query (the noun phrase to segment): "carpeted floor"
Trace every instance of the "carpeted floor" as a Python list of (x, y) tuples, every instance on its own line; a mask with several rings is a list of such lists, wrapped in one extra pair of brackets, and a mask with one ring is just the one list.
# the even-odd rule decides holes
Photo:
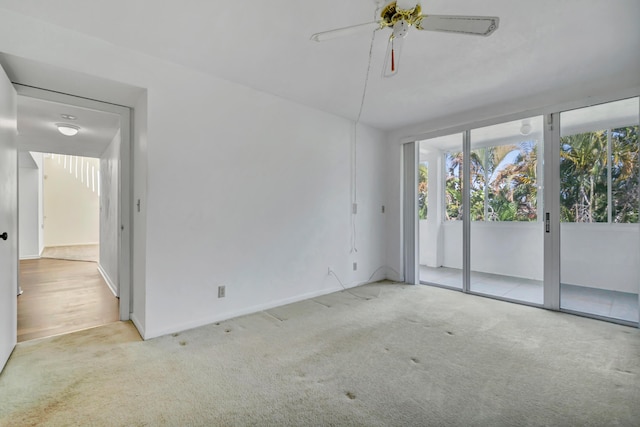
[(76, 333), (19, 344), (0, 378), (0, 425), (191, 426), (245, 425), (464, 426), (475, 425), (498, 426), (542, 425), (561, 426), (639, 426), (640, 416), (640, 330), (633, 328), (434, 288), (380, 283), (342, 292), (144, 342), (140, 341), (130, 323), (118, 323)]

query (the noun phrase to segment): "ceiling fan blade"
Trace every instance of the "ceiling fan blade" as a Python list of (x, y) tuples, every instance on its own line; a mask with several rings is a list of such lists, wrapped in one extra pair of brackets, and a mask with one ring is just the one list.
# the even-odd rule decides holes
[(381, 27), (379, 21), (375, 21), (351, 26), (317, 33), (312, 35), (310, 39), (317, 42), (324, 41), (340, 37), (348, 36), (367, 31), (368, 30), (372, 31)]
[(499, 22), (499, 17), (479, 16), (438, 15), (422, 15), (416, 22), (415, 27), (420, 30), (436, 31), (474, 35), (489, 36), (498, 28)]
[(413, 10), (419, 3), (420, 5), (420, 1), (416, 0), (397, 0), (396, 3), (396, 10), (409, 11)]
[(400, 57), (404, 41), (404, 37), (395, 37), (391, 36), (388, 45), (384, 63), (383, 74), (382, 72), (383, 77), (392, 77), (396, 75), (399, 69)]

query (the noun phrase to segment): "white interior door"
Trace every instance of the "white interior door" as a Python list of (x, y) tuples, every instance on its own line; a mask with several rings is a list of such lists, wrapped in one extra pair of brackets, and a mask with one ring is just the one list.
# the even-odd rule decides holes
[(0, 67), (0, 371), (3, 369), (16, 344), (17, 336), (17, 288), (18, 264), (17, 205), (17, 95), (4, 70)]

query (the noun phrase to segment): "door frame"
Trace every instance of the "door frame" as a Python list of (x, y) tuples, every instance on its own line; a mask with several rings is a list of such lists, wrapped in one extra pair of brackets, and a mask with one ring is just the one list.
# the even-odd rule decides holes
[(120, 134), (121, 138), (119, 154), (118, 183), (118, 222), (119, 226), (118, 235), (118, 261), (119, 317), (121, 321), (129, 320), (131, 315), (133, 303), (132, 296), (131, 264), (132, 254), (132, 220), (131, 216), (132, 178), (131, 168), (132, 160), (131, 126), (132, 122), (132, 110), (128, 107), (120, 105), (30, 86), (14, 83), (18, 95), (86, 108), (113, 113), (120, 116)]

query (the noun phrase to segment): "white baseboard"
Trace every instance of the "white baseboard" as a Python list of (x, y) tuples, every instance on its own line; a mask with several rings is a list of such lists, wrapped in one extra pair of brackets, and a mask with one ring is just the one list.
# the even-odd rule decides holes
[(119, 297), (118, 293), (117, 288), (114, 283), (98, 262), (98, 270), (110, 289), (114, 295), (114, 296)]
[(336, 292), (343, 290), (339, 285), (335, 287), (328, 288), (292, 297), (274, 301), (264, 304), (255, 305), (244, 309), (210, 316), (194, 321), (175, 325), (168, 328), (163, 328), (149, 333), (149, 337), (144, 339), (149, 339), (173, 333), (187, 330), (206, 325), (262, 311), (292, 303), (301, 301)]
[(38, 259), (42, 258), (38, 255), (26, 255), (24, 256), (20, 256), (19, 260), (26, 260)]
[(44, 251), (44, 248), (55, 248), (59, 247), (76, 246), (92, 246), (99, 245), (99, 242), (84, 242), (80, 243), (71, 243), (57, 244), (53, 244), (45, 245), (43, 249)]
[(136, 313), (131, 313), (130, 318), (130, 319), (138, 331), (143, 340), (146, 340), (145, 336), (145, 332), (144, 328), (139, 320), (135, 314)]

